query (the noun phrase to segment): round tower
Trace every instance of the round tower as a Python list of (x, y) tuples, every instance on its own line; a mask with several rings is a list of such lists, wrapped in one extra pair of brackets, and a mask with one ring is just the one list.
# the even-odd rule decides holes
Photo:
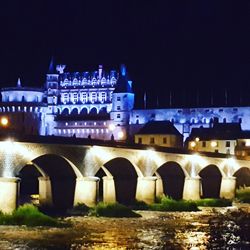
[(132, 81), (129, 80), (127, 74), (125, 65), (121, 65), (119, 77), (117, 82), (116, 87), (112, 95), (112, 109), (110, 113), (110, 116), (115, 129), (114, 130), (114, 139), (117, 140), (126, 140), (128, 136), (130, 113), (134, 106), (134, 94), (132, 88)]

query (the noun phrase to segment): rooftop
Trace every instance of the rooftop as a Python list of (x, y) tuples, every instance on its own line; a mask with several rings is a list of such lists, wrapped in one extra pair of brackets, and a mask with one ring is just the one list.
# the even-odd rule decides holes
[(137, 134), (167, 134), (178, 135), (182, 136), (181, 134), (170, 121), (151, 121), (147, 123), (146, 122), (145, 126), (138, 131)]

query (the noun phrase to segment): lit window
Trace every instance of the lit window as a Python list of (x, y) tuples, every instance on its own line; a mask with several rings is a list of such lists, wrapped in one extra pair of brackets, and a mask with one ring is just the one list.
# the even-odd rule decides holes
[(97, 100), (97, 96), (96, 92), (92, 92), (91, 97), (92, 102), (96, 102)]
[(106, 100), (106, 94), (107, 93), (103, 92), (101, 94), (100, 100), (101, 102), (105, 102)]
[(82, 101), (83, 103), (87, 102), (87, 94), (86, 93), (82, 93)]
[(217, 147), (217, 142), (216, 141), (212, 141), (211, 143), (211, 147)]

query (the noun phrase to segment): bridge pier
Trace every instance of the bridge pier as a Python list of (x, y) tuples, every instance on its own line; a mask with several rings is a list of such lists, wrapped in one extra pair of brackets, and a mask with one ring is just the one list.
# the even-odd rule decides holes
[(14, 211), (17, 207), (19, 195), (20, 179), (15, 177), (0, 177), (0, 210), (5, 213), (10, 213)]
[(103, 179), (103, 202), (108, 203), (112, 203), (116, 202), (116, 196), (115, 185), (114, 180), (112, 176), (104, 176)]
[(51, 183), (50, 178), (46, 176), (47, 177), (40, 177), (38, 178), (39, 182), (39, 204), (43, 206), (49, 207), (53, 206), (52, 191), (51, 187)]
[(233, 199), (235, 197), (236, 183), (236, 177), (222, 177), (220, 191), (220, 198), (231, 199)]
[(183, 199), (188, 200), (198, 200), (200, 199), (201, 185), (200, 177), (186, 177), (185, 179), (183, 193)]
[(99, 189), (99, 180), (101, 180), (97, 177), (91, 176), (87, 177), (85, 177), (77, 178), (76, 181), (75, 194), (74, 201), (74, 205), (76, 205), (80, 203), (83, 203), (88, 206), (91, 207), (95, 206), (97, 202), (97, 197)]
[(138, 177), (137, 182), (136, 196), (136, 200), (141, 201), (143, 201), (148, 204), (151, 204), (155, 202), (156, 192), (156, 183), (157, 177), (153, 177)]
[(162, 179), (158, 177), (156, 181), (156, 197), (162, 197), (164, 195), (163, 184), (163, 183)]

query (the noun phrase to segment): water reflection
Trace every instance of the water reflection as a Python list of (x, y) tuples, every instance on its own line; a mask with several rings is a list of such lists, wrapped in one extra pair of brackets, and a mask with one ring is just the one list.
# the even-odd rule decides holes
[(104, 218), (82, 217), (67, 218), (67, 220), (71, 220), (73, 224), (73, 228), (41, 228), (10, 227), (0, 226), (0, 249), (28, 249), (59, 250), (108, 249), (178, 249), (190, 249), (194, 250), (199, 249), (250, 249), (250, 213), (239, 211), (229, 211), (226, 209), (221, 209), (209, 210), (193, 213), (175, 213), (153, 212), (141, 212), (144, 217), (137, 219), (118, 219)]

